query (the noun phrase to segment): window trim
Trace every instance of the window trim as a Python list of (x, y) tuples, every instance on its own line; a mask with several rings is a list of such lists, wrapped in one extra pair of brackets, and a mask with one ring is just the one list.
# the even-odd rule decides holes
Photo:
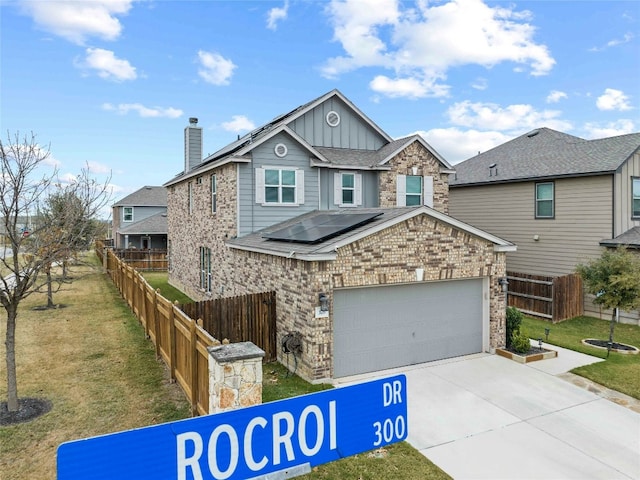
[(216, 212), (217, 214), (217, 178), (216, 174), (211, 174), (210, 177), (210, 184), (211, 206), (211, 213), (215, 214)]
[[(555, 219), (555, 181), (545, 181), (543, 182), (535, 182), (534, 187), (534, 219)], [(552, 199), (538, 199), (538, 186), (542, 185), (551, 185), (552, 189)], [(538, 205), (539, 207), (539, 202), (548, 202), (551, 201), (551, 215), (540, 215)]]
[(200, 282), (200, 289), (207, 293), (211, 293), (212, 289), (211, 261), (211, 249), (207, 247), (201, 246), (199, 250), (200, 276), (199, 274)]
[[(405, 193), (404, 191), (405, 198), (405, 206), (419, 206), (423, 205), (424, 194), (423, 190), (424, 190), (423, 182), (424, 184), (424, 177), (417, 175), (405, 175)], [(407, 187), (407, 180), (410, 178), (419, 178), (420, 193), (408, 192)], [(416, 204), (408, 205), (407, 201), (410, 197), (418, 197), (418, 203)]]
[(189, 215), (193, 213), (193, 182), (189, 180), (188, 185), (188, 199), (187, 212)]
[[(123, 207), (123, 222), (130, 223), (134, 222), (134, 207), (132, 206), (125, 206), (127, 207)], [(127, 218), (127, 214), (126, 212), (129, 208), (131, 212), (130, 215), (131, 217), (128, 221)]]
[[(640, 177), (631, 177), (631, 217), (634, 221), (640, 219), (640, 208), (637, 210), (635, 210), (634, 205), (635, 200), (639, 200), (637, 201), (640, 202)], [(637, 190), (634, 189), (637, 184)]]
[[(353, 171), (334, 172), (334, 204), (340, 207), (350, 208), (360, 206), (362, 205), (362, 176), (360, 173)], [(352, 203), (344, 203), (344, 190), (351, 190), (353, 193), (353, 199)], [(353, 176), (353, 187), (351, 188), (342, 186), (344, 185), (343, 180), (346, 175)]]
[[(256, 178), (255, 201), (263, 206), (284, 206), (286, 207), (304, 205), (304, 170), (294, 167), (272, 166), (263, 166), (255, 169), (255, 176)], [(295, 181), (294, 185), (284, 185), (284, 187), (294, 189), (294, 202), (282, 202), (282, 171), (293, 172)], [(273, 170), (278, 171), (279, 181), (278, 185), (267, 185), (266, 180), (266, 171)], [(278, 202), (268, 202), (266, 198), (266, 189), (269, 187), (273, 188), (278, 187)]]

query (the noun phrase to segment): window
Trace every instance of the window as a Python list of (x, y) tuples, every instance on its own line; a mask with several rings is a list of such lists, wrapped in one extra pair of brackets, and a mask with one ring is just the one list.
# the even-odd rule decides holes
[(123, 207), (123, 221), (126, 222), (133, 222), (134, 217), (133, 213), (134, 209), (134, 207)]
[(272, 167), (256, 168), (256, 202), (265, 205), (298, 205), (304, 203), (304, 171), (296, 169)]
[(433, 176), (421, 176), (397, 175), (397, 206), (414, 206), (425, 205), (433, 208)]
[(535, 218), (554, 218), (554, 182), (545, 182), (543, 183), (536, 183), (535, 188)]
[(361, 174), (349, 172), (344, 173), (334, 173), (334, 204), (341, 206), (358, 206), (362, 204), (362, 178)]
[(204, 247), (200, 247), (200, 288), (206, 292), (211, 292), (212, 279), (211, 276), (211, 252), (210, 248)]
[(191, 214), (193, 210), (193, 182), (188, 182), (188, 214)]
[(212, 213), (216, 213), (217, 209), (217, 179), (215, 174), (214, 174), (210, 176), (211, 188), (211, 211)]
[(636, 218), (640, 217), (640, 178), (632, 178), (632, 217)]

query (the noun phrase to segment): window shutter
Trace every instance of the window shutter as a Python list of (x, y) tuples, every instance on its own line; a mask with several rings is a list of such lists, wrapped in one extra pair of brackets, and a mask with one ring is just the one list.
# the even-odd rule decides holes
[(433, 180), (433, 176), (424, 176), (423, 179), (424, 188), (423, 189), (424, 194), (423, 199), (423, 204), (429, 207), (433, 208), (434, 185)]
[(265, 172), (263, 168), (255, 168), (255, 202), (260, 204), (265, 203)]
[(304, 191), (305, 186), (304, 185), (304, 170), (296, 170), (296, 203), (300, 205), (304, 204), (305, 200)]
[(337, 205), (341, 205), (342, 203), (342, 177), (340, 173), (334, 173), (333, 177), (334, 179), (334, 204)]
[(360, 174), (355, 174), (354, 178), (355, 182), (355, 195), (354, 199), (355, 205), (359, 206), (362, 205), (362, 175)]
[(396, 189), (397, 197), (396, 202), (399, 207), (406, 206), (406, 175), (397, 175), (397, 185)]

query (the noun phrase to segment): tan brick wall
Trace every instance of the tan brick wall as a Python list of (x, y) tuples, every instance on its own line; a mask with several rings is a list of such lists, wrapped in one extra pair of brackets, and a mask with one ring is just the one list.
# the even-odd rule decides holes
[[(237, 235), (236, 224), (236, 198), (237, 168), (235, 164), (229, 164), (202, 175), (202, 182), (198, 184), (196, 176), (188, 181), (193, 181), (193, 212), (188, 214), (188, 190), (187, 181), (168, 188), (168, 209), (167, 213), (168, 229), (168, 237), (171, 242), (171, 269), (168, 281), (194, 299), (211, 298), (204, 295), (199, 289), (199, 247), (204, 246), (212, 249), (212, 267), (214, 271), (226, 263), (224, 258), (228, 253), (228, 248), (224, 246), (224, 241)], [(216, 174), (217, 184), (217, 210), (215, 214), (211, 212), (210, 187), (210, 174)], [(215, 292), (222, 284), (214, 282), (212, 288)]]
[(380, 207), (394, 207), (397, 205), (396, 200), (397, 187), (396, 189), (397, 175), (413, 175), (412, 171), (412, 167), (417, 167), (417, 175), (422, 176), (433, 176), (434, 180), (434, 209), (446, 214), (448, 213), (448, 199), (449, 195), (448, 178), (448, 174), (441, 174), (440, 171), (441, 164), (434, 156), (417, 141), (411, 144), (389, 162), (390, 171), (380, 172), (379, 188), (380, 194)]

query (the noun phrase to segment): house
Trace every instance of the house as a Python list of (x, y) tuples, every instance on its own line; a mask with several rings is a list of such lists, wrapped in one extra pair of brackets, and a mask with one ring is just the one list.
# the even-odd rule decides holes
[[(600, 256), (603, 248), (624, 245), (640, 253), (640, 149), (640, 133), (630, 134), (594, 140), (587, 140), (546, 128), (539, 128), (456, 165), (456, 173), (450, 177), (450, 212), (452, 216), (517, 244), (518, 250), (507, 254), (507, 270), (534, 275), (561, 276), (574, 272), (576, 265)], [(584, 295), (584, 313), (610, 319), (610, 313), (593, 304), (591, 297)], [(640, 314), (636, 311), (621, 313), (622, 322), (640, 323)]]
[(202, 159), (202, 131), (194, 117), (185, 129), (185, 161), (183, 171), (164, 185), (168, 188), (169, 282), (195, 299), (226, 297), (276, 290), (278, 342), (297, 336), (302, 344), (301, 352), (279, 353), (279, 359), (312, 382), (495, 349), (505, 343), (505, 297), (500, 282), (505, 275), (505, 252), (516, 249), (513, 244), (448, 216), (448, 178), (453, 168), (419, 135), (394, 140), (336, 89), (281, 116)]
[(114, 247), (118, 249), (167, 249), (167, 192), (165, 187), (159, 186), (145, 186), (120, 200), (112, 206), (112, 227)]

